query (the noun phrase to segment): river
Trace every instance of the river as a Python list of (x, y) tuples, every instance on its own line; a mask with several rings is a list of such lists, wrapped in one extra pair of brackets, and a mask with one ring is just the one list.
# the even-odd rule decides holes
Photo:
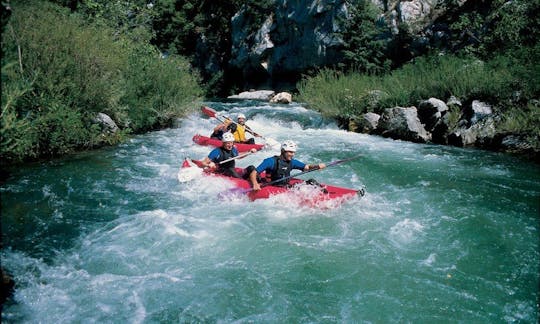
[[(208, 135), (217, 122), (198, 112), (179, 122), (177, 127), (137, 136), (116, 147), (81, 153), (63, 159), (21, 166), (1, 185), (2, 229), (3, 240), (2, 263), (18, 284), (13, 297), (4, 304), (2, 323), (394, 323), (399, 322), (536, 323), (539, 317), (540, 229), (539, 221), (540, 173), (539, 166), (508, 155), (469, 149), (411, 143), (343, 131), (332, 122), (296, 103), (288, 106), (248, 101), (221, 103), (209, 101), (206, 105), (234, 116), (244, 112), (252, 129), (279, 142), (290, 138), (298, 143), (297, 159), (310, 163), (333, 161), (359, 155), (357, 159), (304, 175), (324, 183), (366, 190), (365, 197), (356, 197), (337, 206), (305, 207), (287, 195), (249, 202), (244, 196), (220, 196), (231, 186), (225, 181), (210, 181), (202, 176), (181, 184), (176, 176), (183, 157), (203, 158), (211, 148), (194, 145), (191, 139), (195, 133)], [(279, 151), (269, 149), (237, 161), (238, 167), (256, 163)]]

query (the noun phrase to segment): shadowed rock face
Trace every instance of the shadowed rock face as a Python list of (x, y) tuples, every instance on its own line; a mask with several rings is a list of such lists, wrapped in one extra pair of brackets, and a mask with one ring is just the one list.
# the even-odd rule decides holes
[[(282, 83), (294, 84), (301, 74), (312, 69), (336, 64), (343, 59), (344, 42), (340, 35), (343, 31), (341, 22), (349, 18), (349, 10), (344, 0), (276, 0), (271, 14), (259, 25), (253, 25), (256, 20), (249, 17), (245, 7), (232, 18), (232, 40), (230, 68), (241, 73), (244, 80), (254, 87), (262, 86), (271, 87), (276, 80)], [(441, 35), (441, 31), (426, 33), (436, 18), (442, 16), (447, 11), (463, 5), (465, 0), (457, 1), (452, 3), (453, 8), (448, 8), (446, 2), (435, 0), (372, 0), (372, 3), (381, 11), (380, 21), (385, 24), (390, 32), (383, 35), (390, 41), (399, 34), (397, 26), (403, 23), (408, 25), (412, 31), (418, 33), (418, 39), (414, 40), (412, 45), (427, 46), (436, 40), (441, 41), (445, 35)], [(410, 46), (411, 55), (422, 50)]]
[[(275, 6), (274, 11), (264, 22), (262, 26), (250, 26), (251, 19), (245, 16), (245, 11), (241, 10), (232, 20), (232, 58), (230, 62), (231, 67), (242, 71), (245, 78), (255, 79), (292, 78), (309, 69), (333, 64), (342, 59), (343, 40), (337, 35), (339, 31), (338, 20), (348, 17), (344, 1), (337, 0), (317, 1), (310, 0), (294, 1), (277, 0)], [(249, 30), (257, 29), (256, 33), (249, 34)]]

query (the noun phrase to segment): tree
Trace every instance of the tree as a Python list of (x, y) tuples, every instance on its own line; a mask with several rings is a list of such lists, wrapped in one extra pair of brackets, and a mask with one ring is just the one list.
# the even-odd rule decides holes
[(359, 72), (372, 73), (381, 73), (389, 70), (390, 66), (390, 62), (385, 53), (385, 41), (382, 37), (386, 31), (385, 27), (377, 25), (378, 10), (371, 2), (363, 0), (350, 0), (346, 2), (349, 9), (349, 19), (342, 22), (342, 30), (345, 30), (341, 35), (345, 43), (345, 47), (343, 51), (344, 59), (340, 66), (343, 69), (351, 69)]

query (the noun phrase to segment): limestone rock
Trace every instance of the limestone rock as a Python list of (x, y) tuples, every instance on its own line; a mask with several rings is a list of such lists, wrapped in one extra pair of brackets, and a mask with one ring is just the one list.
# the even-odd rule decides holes
[(274, 96), (275, 92), (272, 90), (260, 90), (256, 91), (246, 91), (239, 93), (241, 94), (234, 95), (227, 97), (230, 99), (235, 99), (256, 100), (260, 100), (267, 101)]
[(445, 113), (448, 111), (448, 107), (441, 99), (431, 98), (427, 100), (421, 101), (418, 107), (418, 115), (421, 121), (425, 126), (426, 130), (432, 131), (443, 115)]
[(117, 125), (111, 117), (110, 117), (106, 114), (99, 112), (101, 113), (98, 113), (94, 120), (96, 123), (100, 124), (105, 132), (110, 133), (116, 133), (119, 129)]
[(275, 103), (290, 104), (292, 101), (292, 95), (289, 93), (285, 92), (281, 92), (277, 94), (270, 99), (270, 103)]
[(378, 130), (382, 136), (422, 143), (427, 142), (431, 140), (431, 134), (426, 131), (423, 125), (419, 120), (416, 107), (397, 107), (393, 108), (389, 108), (385, 109), (379, 121)]

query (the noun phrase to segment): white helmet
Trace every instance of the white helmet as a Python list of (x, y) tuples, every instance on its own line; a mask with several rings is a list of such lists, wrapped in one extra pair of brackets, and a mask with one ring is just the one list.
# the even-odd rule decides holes
[(234, 135), (232, 134), (233, 133), (227, 132), (223, 134), (222, 138), (222, 142), (234, 142)]
[(297, 147), (296, 143), (290, 140), (285, 140), (287, 141), (284, 141), (281, 147), (281, 150), (284, 151), (296, 152), (297, 148)]
[(241, 119), (246, 119), (246, 116), (244, 114), (240, 113), (239, 115), (238, 113), (237, 119), (243, 118)]

